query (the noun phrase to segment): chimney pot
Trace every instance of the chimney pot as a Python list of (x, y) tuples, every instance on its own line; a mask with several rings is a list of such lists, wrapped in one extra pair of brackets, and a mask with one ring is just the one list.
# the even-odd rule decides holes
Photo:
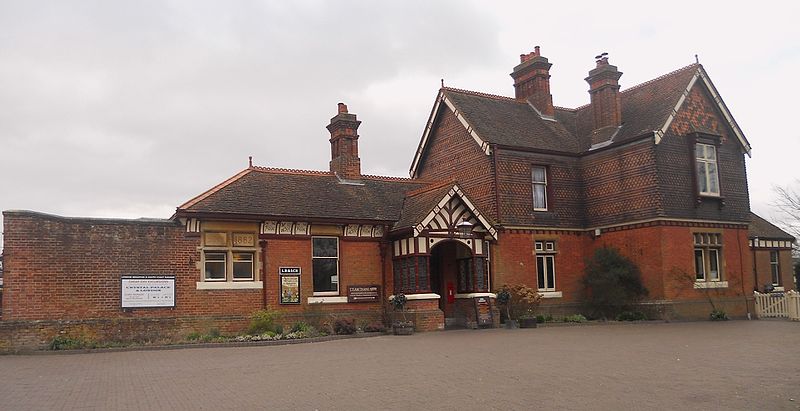
[(542, 114), (550, 117), (554, 116), (554, 109), (550, 92), (550, 87), (549, 80), (550, 76), (549, 71), (552, 65), (546, 57), (541, 56), (540, 51), (540, 46), (535, 46), (533, 51), (529, 53), (520, 55), (520, 64), (515, 67), (511, 75), (514, 80), (515, 94), (517, 100), (529, 102), (534, 107)]
[(355, 114), (349, 114), (347, 106), (343, 103), (338, 103), (337, 110), (337, 115), (332, 118), (330, 123), (327, 127), (330, 133), (331, 155), (330, 170), (342, 179), (351, 180), (357, 180), (361, 178), (360, 161), (358, 150), (358, 137), (357, 130), (360, 124)]
[[(593, 115), (594, 130), (599, 130), (608, 127), (617, 127), (622, 124), (621, 113), (621, 105), (619, 93), (620, 86), (618, 81), (623, 73), (617, 70), (616, 66), (609, 64), (608, 59), (608, 53), (604, 52), (596, 57), (596, 67), (589, 72), (589, 76), (585, 79), (590, 86), (591, 107)], [(599, 133), (598, 136), (605, 136), (605, 133)]]

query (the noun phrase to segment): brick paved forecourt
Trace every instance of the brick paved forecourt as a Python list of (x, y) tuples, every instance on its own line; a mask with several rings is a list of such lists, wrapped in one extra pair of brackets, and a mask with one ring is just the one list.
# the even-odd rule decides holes
[(625, 324), (543, 328), (528, 330), (471, 330), (425, 333), (407, 337), (388, 336), (280, 346), (207, 348), (55, 355), (0, 355), (0, 408), (7, 410), (77, 409), (96, 410), (245, 409), (537, 409), (741, 409), (798, 410), (800, 403), (800, 322), (760, 321)]

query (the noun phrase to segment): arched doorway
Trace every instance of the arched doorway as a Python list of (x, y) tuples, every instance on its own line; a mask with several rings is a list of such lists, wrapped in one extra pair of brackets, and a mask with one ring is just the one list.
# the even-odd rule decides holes
[(484, 273), (484, 258), (475, 258), (469, 247), (458, 241), (441, 241), (430, 249), (430, 271), (431, 291), (442, 296), (439, 300), (439, 308), (444, 314), (446, 327), (457, 327), (466, 325), (466, 314), (459, 304), (458, 295), (477, 291), (475, 262), (482, 267), (478, 271), (482, 277)]

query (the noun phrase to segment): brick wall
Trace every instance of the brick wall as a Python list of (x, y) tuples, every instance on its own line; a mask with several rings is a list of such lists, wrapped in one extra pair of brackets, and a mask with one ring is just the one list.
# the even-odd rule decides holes
[(475, 141), (468, 133), (449, 108), (443, 107), (435, 120), (436, 125), (430, 135), (430, 141), (418, 168), (418, 177), (428, 181), (456, 180), (467, 195), (482, 212), (496, 220), (496, 214), (494, 184), (494, 167), (490, 157), (485, 155)]
[(781, 285), (787, 291), (795, 288), (793, 279), (794, 273), (792, 264), (791, 249), (758, 249), (754, 251), (748, 247), (747, 252), (755, 256), (757, 280), (755, 283), (759, 291), (763, 293), (764, 285), (772, 283), (772, 270), (770, 261), (770, 251), (778, 251), (778, 258), (781, 281)]
[[(569, 157), (496, 149), (494, 154), (497, 158), (498, 185), (500, 208), (500, 222), (507, 225), (526, 225), (564, 227), (581, 227), (584, 222), (584, 198), (581, 180), (580, 160), (575, 157)], [(533, 211), (532, 181), (531, 170), (533, 165), (545, 166), (547, 170), (547, 200), (548, 212)]]
[[(670, 217), (719, 220), (724, 221), (749, 221), (749, 198), (746, 175), (745, 159), (739, 142), (726, 123), (702, 85), (698, 82), (691, 91), (661, 142), (656, 149), (659, 183), (663, 196), (664, 215)], [(695, 170), (694, 147), (686, 135), (697, 129), (705, 130), (721, 136), (721, 143), (718, 149), (718, 170), (721, 195), (724, 199), (724, 204), (714, 199), (704, 199), (698, 205), (695, 184)]]
[(661, 195), (659, 191), (654, 146), (650, 139), (588, 155), (583, 158), (583, 177), (587, 227), (639, 220), (659, 216), (661, 207)]
[[(187, 236), (179, 224), (167, 221), (113, 220), (65, 218), (30, 212), (4, 212), (5, 250), (5, 283), (2, 322), (8, 341), (41, 343), (66, 329), (86, 326), (96, 336), (118, 340), (172, 338), (186, 330), (204, 332), (213, 327), (231, 333), (244, 331), (252, 313), (264, 307), (264, 295), (262, 289), (228, 290), (198, 290), (196, 284), (200, 277), (200, 237)], [(310, 237), (294, 239), (268, 240), (266, 270), (267, 306), (285, 313), (283, 323), (288, 325), (310, 314), (328, 317), (341, 316), (369, 322), (382, 321), (385, 315), (383, 302), (352, 304), (323, 304), (314, 311), (307, 310), (306, 301), (313, 293)], [(176, 308), (150, 308), (122, 310), (120, 300), (120, 277), (124, 274), (167, 274), (176, 276)], [(340, 245), (340, 295), (346, 296), (348, 285), (382, 284), (381, 243), (376, 241), (341, 240)], [(299, 266), (304, 270), (301, 279), (303, 305), (299, 306), (278, 305), (279, 279), (277, 268), (282, 266)]]
[[(196, 265), (199, 260), (199, 237), (185, 237), (182, 227), (171, 222), (160, 222), (128, 220), (71, 219), (26, 212), (4, 212), (6, 270), (3, 320), (34, 320), (108, 318), (143, 318), (225, 314), (230, 315), (246, 315), (261, 307), (261, 290), (202, 291), (195, 288), (200, 275)], [(120, 299), (120, 279), (122, 274), (167, 274), (176, 276), (176, 307), (122, 310)]]

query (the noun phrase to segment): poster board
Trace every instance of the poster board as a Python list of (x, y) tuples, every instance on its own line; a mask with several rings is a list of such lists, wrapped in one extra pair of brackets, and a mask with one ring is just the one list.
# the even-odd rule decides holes
[(175, 275), (121, 275), (121, 308), (125, 309), (130, 308), (175, 308)]
[(479, 327), (491, 327), (493, 324), (493, 316), (489, 297), (475, 297), (474, 300), (476, 315), (476, 322)]
[(301, 271), (301, 267), (280, 267), (279, 270), (280, 291), (279, 296), (279, 304), (300, 304), (301, 292), (300, 283)]

